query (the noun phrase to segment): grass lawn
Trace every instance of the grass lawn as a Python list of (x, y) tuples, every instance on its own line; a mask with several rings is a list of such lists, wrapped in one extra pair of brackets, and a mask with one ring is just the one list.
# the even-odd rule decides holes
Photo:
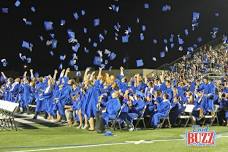
[[(80, 151), (81, 152), (124, 152), (147, 152), (158, 151), (163, 152), (167, 151), (172, 152), (180, 152), (205, 151), (216, 152), (214, 151), (223, 152), (228, 152), (228, 127), (211, 127), (210, 129), (216, 131), (216, 134), (220, 134), (224, 137), (216, 139), (216, 146), (210, 147), (203, 147), (199, 148), (186, 146), (183, 136), (186, 130), (186, 128), (158, 129), (159, 130), (143, 130), (131, 132), (121, 131), (117, 131), (113, 132), (114, 136), (107, 137), (102, 134), (98, 134), (94, 132), (90, 132), (83, 130), (79, 130), (73, 127), (72, 128), (66, 127), (54, 127), (50, 128), (30, 129), (25, 129), (17, 131), (0, 131), (0, 151), (3, 152), (15, 151), (26, 152), (29, 150), (33, 151), (68, 152)], [(129, 143), (126, 144), (126, 141), (139, 141), (141, 140), (149, 141), (154, 140), (152, 143), (143, 143), (139, 144)], [(90, 146), (96, 144), (104, 144), (97, 146)], [(86, 145), (91, 145), (88, 147), (84, 146)], [(192, 128), (187, 128), (189, 131)], [(77, 146), (81, 145), (81, 147)]]

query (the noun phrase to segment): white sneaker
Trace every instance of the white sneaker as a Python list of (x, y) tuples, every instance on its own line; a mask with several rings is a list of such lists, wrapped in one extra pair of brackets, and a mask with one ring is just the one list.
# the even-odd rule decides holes
[(129, 132), (135, 131), (134, 130), (133, 126), (132, 128), (129, 129)]

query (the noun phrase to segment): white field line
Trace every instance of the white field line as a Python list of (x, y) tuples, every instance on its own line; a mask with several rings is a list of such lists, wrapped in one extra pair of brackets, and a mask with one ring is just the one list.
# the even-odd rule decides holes
[(146, 141), (142, 140), (136, 141), (128, 141), (120, 143), (114, 143), (106, 144), (102, 144), (86, 145), (70, 146), (50, 148), (38, 149), (27, 150), (15, 151), (7, 151), (10, 152), (31, 152), (46, 151), (58, 150), (71, 149), (85, 148), (96, 147), (109, 146), (120, 145), (135, 144), (150, 144), (156, 142), (161, 142), (176, 141), (185, 140), (183, 139), (170, 139), (168, 140), (154, 140)]
[[(57, 147), (51, 148), (35, 149), (27, 150), (11, 151), (7, 151), (10, 152), (30, 152), (47, 151), (59, 150), (70, 149), (75, 149), (84, 148), (99, 147), (108, 146), (121, 145), (134, 144), (138, 145), (136, 144), (151, 144), (155, 142), (164, 142), (177, 141), (181, 141), (185, 139), (165, 139), (163, 140), (150, 140), (146, 141), (142, 140), (136, 141), (128, 141), (120, 143), (116, 143), (102, 144), (85, 145), (69, 146)], [(220, 136), (220, 138), (228, 138), (228, 136)]]

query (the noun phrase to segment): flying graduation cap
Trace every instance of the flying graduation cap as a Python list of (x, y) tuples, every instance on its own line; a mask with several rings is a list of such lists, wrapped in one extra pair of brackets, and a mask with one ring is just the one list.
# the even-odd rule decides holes
[(122, 36), (122, 43), (128, 43), (129, 39), (129, 35), (126, 35)]
[(53, 29), (53, 22), (51, 21), (44, 21), (44, 26), (46, 31), (54, 30)]
[(137, 67), (141, 67), (145, 64), (144, 63), (142, 59), (138, 59), (140, 60), (136, 60), (136, 65)]
[(17, 7), (19, 7), (21, 4), (20, 0), (18, 0), (13, 4)]
[(93, 24), (95, 27), (100, 25), (100, 19), (99, 18), (95, 18), (93, 21)]

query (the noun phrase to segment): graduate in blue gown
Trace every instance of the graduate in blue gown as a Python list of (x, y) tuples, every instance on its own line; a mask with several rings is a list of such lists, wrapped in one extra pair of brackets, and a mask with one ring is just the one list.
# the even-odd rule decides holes
[[(98, 112), (97, 106), (99, 97), (101, 94), (101, 89), (102, 91), (104, 87), (103, 84), (102, 69), (104, 68), (99, 68), (99, 70), (98, 74), (97, 79), (93, 78), (93, 77), (95, 73), (92, 74), (91, 76), (92, 76), (91, 80), (95, 81), (94, 82), (93, 86), (88, 90), (88, 94), (89, 94), (87, 99), (86, 116), (88, 117), (89, 121), (89, 126), (90, 126), (89, 130), (92, 131), (95, 129), (94, 118), (96, 114), (97, 110)], [(114, 83), (114, 80), (113, 81)]]
[(144, 94), (142, 92), (138, 91), (137, 91), (135, 95), (134, 93), (134, 97), (128, 97), (130, 98), (130, 102), (131, 102), (129, 106), (130, 109), (129, 110), (128, 114), (131, 119), (132, 124), (133, 122), (133, 120), (137, 118), (143, 114), (144, 113), (142, 113), (146, 105), (146, 104), (143, 99), (144, 98)]
[(109, 120), (114, 120), (116, 117), (121, 107), (120, 101), (119, 98), (119, 92), (114, 92), (112, 95), (112, 99), (111, 99), (107, 101), (105, 109), (102, 114), (102, 117), (106, 126), (108, 125)]
[(20, 78), (16, 78), (14, 82), (10, 88), (9, 92), (9, 96), (7, 97), (9, 101), (14, 102), (18, 102), (20, 87)]
[(164, 94), (163, 97), (163, 101), (161, 103), (157, 103), (157, 109), (155, 111), (157, 112), (152, 116), (151, 125), (154, 127), (152, 128), (157, 128), (160, 123), (160, 119), (168, 116), (169, 114), (169, 113), (171, 106), (170, 101), (168, 100), (169, 98), (167, 94)]
[(46, 78), (42, 78), (42, 77), (36, 82), (35, 91), (35, 99), (36, 105), (35, 114), (33, 118), (33, 119), (37, 119), (38, 114), (41, 112), (45, 112), (45, 104), (44, 100), (42, 96), (44, 92), (47, 85), (48, 80)]
[(168, 79), (166, 82), (166, 86), (164, 90), (163, 89), (163, 94), (168, 94), (169, 96), (169, 101), (173, 102), (172, 101), (173, 97), (173, 92), (172, 88), (171, 83)]
[(34, 91), (32, 87), (27, 79), (24, 79), (23, 85), (22, 83), (21, 86), (21, 92), (22, 90), (21, 95), (22, 93), (21, 98), (21, 104), (20, 106), (24, 109), (28, 109), (28, 105), (32, 103), (33, 99), (33, 95)]

